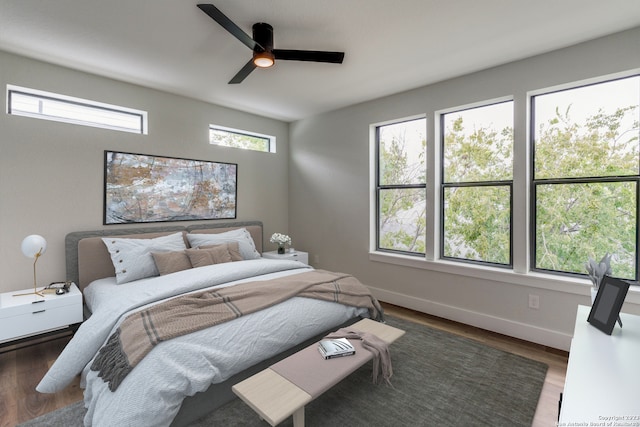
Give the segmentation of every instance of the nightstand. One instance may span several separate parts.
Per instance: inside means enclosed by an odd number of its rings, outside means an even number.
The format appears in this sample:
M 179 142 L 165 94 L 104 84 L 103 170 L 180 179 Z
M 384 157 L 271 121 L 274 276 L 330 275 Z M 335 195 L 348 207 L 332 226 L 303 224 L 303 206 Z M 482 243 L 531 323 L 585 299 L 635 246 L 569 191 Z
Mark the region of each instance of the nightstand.
M 261 255 L 265 258 L 273 259 L 290 260 L 300 261 L 301 262 L 308 265 L 309 264 L 308 259 L 308 253 L 302 251 L 288 252 L 288 251 L 283 254 L 278 254 L 277 251 L 268 251 L 270 252 L 265 252 Z
M 34 294 L 15 296 L 13 295 L 28 292 L 32 292 L 33 288 L 24 290 L 8 292 L 0 294 L 0 344 L 28 337 L 39 335 L 83 322 L 83 312 L 82 295 L 76 285 L 72 283 L 68 292 L 62 295 L 46 294 L 42 297 Z

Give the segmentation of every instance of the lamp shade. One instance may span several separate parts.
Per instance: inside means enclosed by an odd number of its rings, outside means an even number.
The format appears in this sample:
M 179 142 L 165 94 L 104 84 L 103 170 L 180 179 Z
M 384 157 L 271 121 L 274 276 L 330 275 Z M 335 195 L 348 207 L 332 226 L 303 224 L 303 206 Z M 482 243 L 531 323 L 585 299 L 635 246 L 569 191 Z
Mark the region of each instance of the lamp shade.
M 36 258 L 36 256 L 42 255 L 46 251 L 47 243 L 43 237 L 39 235 L 30 235 L 25 237 L 21 245 L 21 249 L 24 255 L 30 258 Z

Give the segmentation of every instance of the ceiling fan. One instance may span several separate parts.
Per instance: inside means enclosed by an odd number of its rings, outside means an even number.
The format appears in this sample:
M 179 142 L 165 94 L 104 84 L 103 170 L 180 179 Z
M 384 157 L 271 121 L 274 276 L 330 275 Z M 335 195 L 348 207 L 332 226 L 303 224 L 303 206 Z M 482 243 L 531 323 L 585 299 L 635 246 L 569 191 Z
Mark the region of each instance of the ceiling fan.
M 267 68 L 273 66 L 276 59 L 281 60 L 290 60 L 316 62 L 333 63 L 342 64 L 345 52 L 273 49 L 273 27 L 266 23 L 255 23 L 252 28 L 253 30 L 253 38 L 247 34 L 218 9 L 213 4 L 198 4 L 197 6 L 225 29 L 253 51 L 253 57 L 229 82 L 229 84 L 237 84 L 242 82 L 256 67 Z

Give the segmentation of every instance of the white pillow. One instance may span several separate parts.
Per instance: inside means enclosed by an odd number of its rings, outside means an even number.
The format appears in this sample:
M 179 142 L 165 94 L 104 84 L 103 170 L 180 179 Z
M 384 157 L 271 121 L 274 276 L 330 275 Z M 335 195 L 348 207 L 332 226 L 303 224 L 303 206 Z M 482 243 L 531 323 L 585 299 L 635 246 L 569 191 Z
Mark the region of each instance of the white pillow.
M 115 271 L 117 284 L 121 284 L 148 277 L 158 276 L 159 272 L 153 259 L 152 252 L 165 252 L 185 250 L 186 246 L 184 241 L 182 231 L 169 235 L 151 239 L 117 238 L 108 237 L 102 238 L 111 256 Z
M 207 245 L 213 245 L 231 242 L 237 242 L 239 247 L 239 251 L 244 260 L 259 259 L 260 255 L 256 249 L 255 244 L 249 232 L 244 227 L 226 232 L 213 234 L 196 234 L 188 233 L 187 238 L 191 247 L 195 248 Z

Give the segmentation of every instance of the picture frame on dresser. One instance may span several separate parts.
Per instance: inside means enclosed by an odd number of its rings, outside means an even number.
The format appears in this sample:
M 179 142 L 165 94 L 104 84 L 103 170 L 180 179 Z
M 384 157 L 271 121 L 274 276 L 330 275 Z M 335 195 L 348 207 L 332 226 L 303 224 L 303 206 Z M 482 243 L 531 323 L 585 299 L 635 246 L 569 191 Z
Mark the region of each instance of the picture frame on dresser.
M 612 334 L 616 321 L 619 321 L 619 314 L 623 304 L 630 285 L 628 282 L 608 276 L 604 276 L 600 285 L 594 302 L 591 309 L 587 320 L 590 324 L 608 335 Z

